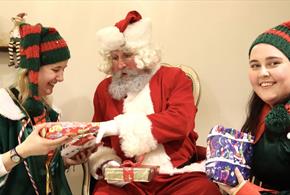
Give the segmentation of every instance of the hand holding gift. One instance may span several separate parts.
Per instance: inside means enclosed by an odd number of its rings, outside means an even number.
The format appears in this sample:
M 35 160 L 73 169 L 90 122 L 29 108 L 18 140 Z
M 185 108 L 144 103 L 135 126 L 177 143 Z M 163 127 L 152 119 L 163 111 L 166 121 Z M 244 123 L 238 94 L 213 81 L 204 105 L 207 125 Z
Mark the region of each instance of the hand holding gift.
M 242 174 L 237 167 L 236 167 L 234 171 L 238 181 L 238 185 L 234 187 L 224 184 L 220 183 L 218 183 L 219 187 L 228 194 L 236 194 L 243 186 L 246 182 L 246 181 L 243 176 Z
M 71 141 L 70 141 L 64 145 L 62 150 L 61 153 L 62 156 L 68 158 L 77 158 L 74 160 L 80 161 L 80 160 L 84 154 L 80 156 L 75 156 L 80 152 L 85 152 L 85 150 L 89 150 L 91 152 L 97 148 L 94 147 L 97 147 L 96 142 L 96 135 L 99 129 L 99 123 L 93 122 L 88 123 L 80 122 L 57 122 L 55 123 L 47 123 L 47 128 L 44 129 L 41 133 L 42 136 L 48 139 L 56 139 L 65 136 L 71 137 Z
M 207 149 L 206 172 L 209 177 L 214 180 L 214 181 L 232 186 L 236 186 L 238 183 L 235 172 L 235 168 L 238 167 L 239 171 L 245 179 L 249 179 L 250 171 L 251 159 L 253 150 L 252 149 L 253 137 L 249 134 L 242 132 L 236 130 L 231 128 L 224 128 L 223 126 L 217 125 L 211 131 L 208 136 L 207 141 Z
M 150 182 L 151 180 L 157 172 L 158 170 L 158 166 L 142 165 L 144 157 L 143 155 L 142 155 L 137 158 L 137 162 L 135 163 L 129 160 L 125 160 L 121 165 L 118 162 L 114 161 L 109 161 L 108 165 L 102 167 L 103 174 L 107 183 L 113 183 L 114 185 L 119 184 L 125 185 L 126 183 L 133 182 Z
M 102 171 L 103 175 L 107 176 L 106 175 L 106 169 L 109 168 L 116 167 L 114 168 L 119 168 L 121 166 L 120 163 L 119 163 L 116 161 L 112 160 L 108 162 L 102 166 Z M 118 180 L 106 180 L 107 182 L 108 183 L 112 185 L 114 185 L 118 187 L 122 187 L 128 183 L 129 183 L 129 182 Z

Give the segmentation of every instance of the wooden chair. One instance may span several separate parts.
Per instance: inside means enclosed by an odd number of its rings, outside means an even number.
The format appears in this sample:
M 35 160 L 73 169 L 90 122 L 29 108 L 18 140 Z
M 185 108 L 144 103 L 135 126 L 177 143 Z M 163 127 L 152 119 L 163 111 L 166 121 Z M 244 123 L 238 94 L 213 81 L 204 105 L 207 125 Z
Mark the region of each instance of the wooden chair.
M 200 98 L 201 88 L 200 81 L 197 73 L 192 67 L 184 65 L 178 64 L 180 65 L 174 65 L 166 63 L 162 63 L 163 66 L 173 67 L 177 67 L 184 71 L 188 77 L 192 80 L 193 88 L 193 94 L 196 107 L 197 106 L 198 106 Z M 82 163 L 83 175 L 82 194 L 83 195 L 89 195 L 90 193 L 90 180 L 91 178 L 88 167 L 88 163 L 84 163 L 83 165 Z M 206 152 L 206 148 L 202 146 L 196 146 L 197 154 L 191 158 L 195 161 L 197 160 L 201 160 L 205 159 Z

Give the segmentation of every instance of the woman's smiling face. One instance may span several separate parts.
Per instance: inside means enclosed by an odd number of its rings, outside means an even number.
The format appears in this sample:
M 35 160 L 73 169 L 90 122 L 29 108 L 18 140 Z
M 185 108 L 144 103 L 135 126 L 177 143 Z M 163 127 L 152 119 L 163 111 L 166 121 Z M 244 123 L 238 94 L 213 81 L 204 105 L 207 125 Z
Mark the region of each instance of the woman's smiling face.
M 263 101 L 272 106 L 283 101 L 284 100 L 289 97 L 290 91 L 290 63 L 288 58 L 279 50 L 275 47 L 271 45 L 267 44 L 256 44 L 251 51 L 250 55 L 249 64 L 249 79 L 253 88 L 256 93 Z
M 64 71 L 67 66 L 68 60 L 66 60 L 53 64 L 45 65 L 40 68 L 38 78 L 38 92 L 39 96 L 46 96 L 52 94 L 53 90 L 54 87 L 56 83 L 61 82 L 64 80 Z

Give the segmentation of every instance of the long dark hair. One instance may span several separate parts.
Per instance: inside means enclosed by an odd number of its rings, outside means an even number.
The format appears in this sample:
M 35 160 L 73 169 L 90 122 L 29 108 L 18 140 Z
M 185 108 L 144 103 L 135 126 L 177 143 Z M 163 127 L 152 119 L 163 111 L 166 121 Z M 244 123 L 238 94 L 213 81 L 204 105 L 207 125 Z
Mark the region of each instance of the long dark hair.
M 242 131 L 245 132 L 249 132 L 253 135 L 255 135 L 259 121 L 260 114 L 265 103 L 255 92 L 253 92 L 250 98 L 248 103 L 247 114 L 247 118 L 242 127 Z

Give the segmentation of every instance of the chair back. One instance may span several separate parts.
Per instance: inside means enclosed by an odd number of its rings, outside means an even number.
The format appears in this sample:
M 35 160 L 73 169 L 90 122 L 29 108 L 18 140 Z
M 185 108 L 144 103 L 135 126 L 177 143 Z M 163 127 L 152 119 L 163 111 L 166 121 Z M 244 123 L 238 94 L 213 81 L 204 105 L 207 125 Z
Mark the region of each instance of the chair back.
M 193 94 L 196 107 L 197 106 L 198 106 L 200 98 L 201 91 L 201 87 L 199 77 L 197 73 L 192 67 L 185 65 L 177 64 L 179 65 L 174 65 L 166 63 L 162 63 L 161 65 L 169 67 L 177 67 L 184 71 L 188 77 L 192 80 L 193 88 Z

